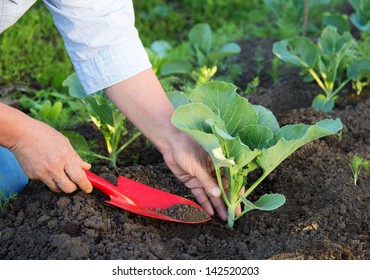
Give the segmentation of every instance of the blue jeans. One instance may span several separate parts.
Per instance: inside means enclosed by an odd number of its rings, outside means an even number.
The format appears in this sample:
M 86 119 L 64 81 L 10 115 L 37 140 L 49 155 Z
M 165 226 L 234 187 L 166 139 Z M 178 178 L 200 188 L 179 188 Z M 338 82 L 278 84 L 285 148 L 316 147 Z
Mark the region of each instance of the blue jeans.
M 24 188 L 28 182 L 28 178 L 27 177 L 21 168 L 18 162 L 12 153 L 8 150 L 0 146 L 0 202 L 7 197 L 14 193 L 17 193 L 24 189 Z

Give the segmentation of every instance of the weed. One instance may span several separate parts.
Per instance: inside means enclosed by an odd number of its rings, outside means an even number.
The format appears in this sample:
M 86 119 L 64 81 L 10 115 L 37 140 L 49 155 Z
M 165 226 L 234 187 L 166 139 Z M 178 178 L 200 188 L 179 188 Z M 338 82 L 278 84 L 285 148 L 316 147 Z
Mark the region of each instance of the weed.
M 18 193 L 14 192 L 12 192 L 8 195 L 10 196 L 5 196 L 4 192 L 0 191 L 0 209 L 5 208 L 11 208 L 12 206 L 12 201 L 13 201 L 18 197 Z

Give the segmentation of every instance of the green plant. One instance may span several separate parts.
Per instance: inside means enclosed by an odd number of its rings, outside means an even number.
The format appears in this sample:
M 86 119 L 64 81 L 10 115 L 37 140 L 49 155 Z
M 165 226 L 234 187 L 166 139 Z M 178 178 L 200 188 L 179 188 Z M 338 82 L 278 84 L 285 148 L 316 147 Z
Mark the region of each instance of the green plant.
M 72 64 L 65 49 L 63 41 L 54 23 L 50 13 L 44 6 L 40 3 L 34 5 L 16 24 L 3 32 L 0 37 L 0 83 L 13 84 L 21 83 L 43 88 L 47 88 L 51 87 L 57 90 L 62 90 L 62 82 L 73 69 Z
M 355 80 L 369 72 L 369 68 L 367 64 L 357 60 L 356 46 L 357 46 L 356 40 L 347 31 L 342 34 L 338 33 L 336 28 L 328 25 L 323 31 L 318 40 L 317 45 L 307 38 L 303 37 L 296 37 L 278 42 L 274 43 L 273 48 L 273 53 L 280 59 L 286 62 L 302 68 L 311 75 L 324 92 L 324 94 L 319 94 L 314 98 L 312 106 L 317 109 L 327 112 L 333 110 L 338 93 L 350 80 Z
M 320 31 L 322 19 L 324 15 L 323 11 L 329 11 L 329 8 L 335 9 L 337 1 L 329 0 L 312 0 L 308 1 L 300 0 L 264 0 L 263 2 L 273 15 L 274 19 L 271 21 L 276 30 L 274 35 L 280 38 L 287 38 L 300 35 L 305 36 L 308 34 L 316 34 Z
M 281 128 L 273 114 L 267 109 L 261 106 L 249 104 L 248 100 L 237 94 L 235 85 L 222 82 L 209 82 L 198 87 L 191 93 L 190 98 L 191 103 L 178 107 L 172 118 L 173 124 L 180 130 L 193 136 L 209 154 L 213 163 L 223 198 L 228 208 L 228 226 L 232 228 L 236 220 L 249 211 L 256 209 L 269 211 L 277 208 L 285 203 L 285 197 L 280 194 L 265 194 L 253 203 L 248 198 L 254 189 L 286 158 L 301 146 L 318 138 L 337 133 L 342 127 L 340 120 L 326 120 L 320 121 L 313 125 L 298 124 L 294 125 L 287 125 Z M 247 182 L 251 173 L 258 174 L 258 169 L 263 171 L 255 182 Z M 221 175 L 222 171 L 228 178 L 228 188 L 224 187 Z M 242 202 L 245 209 L 237 216 L 236 209 Z
M 80 134 L 76 132 L 72 131 L 61 131 L 62 134 L 68 138 L 71 144 L 75 150 L 79 155 L 85 162 L 93 163 L 96 159 L 100 159 L 105 160 L 109 162 L 111 162 L 111 158 L 102 155 L 94 152 L 93 149 L 94 143 L 88 143 L 84 137 Z
M 357 186 L 357 183 L 359 175 L 362 169 L 364 169 L 365 172 L 370 172 L 370 161 L 368 160 L 366 160 L 361 157 L 357 155 L 355 155 L 352 159 L 349 165 L 353 175 L 354 184 Z
M 13 201 L 17 198 L 18 194 L 15 192 L 10 193 L 8 196 L 4 196 L 6 195 L 1 191 L 0 192 L 0 209 L 5 208 L 11 208 L 12 206 L 12 201 Z
M 87 118 L 86 109 L 84 105 L 72 99 L 66 94 L 60 93 L 54 90 L 46 89 L 47 90 L 30 91 L 32 92 L 22 96 L 19 100 L 20 106 L 33 117 L 50 125 L 59 130 L 73 127 L 76 124 L 84 122 Z
M 87 105 L 91 120 L 103 134 L 106 144 L 110 162 L 113 167 L 116 167 L 118 155 L 141 134 L 136 128 L 131 132 L 127 129 L 126 122 L 126 117 L 116 108 L 112 102 L 110 102 L 103 91 L 88 95 L 86 94 L 79 81 L 76 74 L 74 73 L 67 78 L 63 83 L 63 85 L 69 88 L 69 94 L 74 97 L 79 98 L 83 103 Z M 124 136 L 128 136 L 128 138 L 122 145 L 121 141 Z
M 276 57 L 275 56 L 272 60 L 271 64 L 271 68 L 269 72 L 269 74 L 275 83 L 277 83 L 279 79 L 280 76 L 279 71 L 280 60 Z
M 260 82 L 260 80 L 258 76 L 257 76 L 254 78 L 249 82 L 248 82 L 245 92 L 248 95 L 257 93 L 257 87 L 259 86 Z
M 272 13 L 274 17 L 273 24 L 275 24 L 278 30 L 279 34 L 281 38 L 285 38 L 298 35 L 300 35 L 303 18 L 304 5 L 304 1 L 288 0 L 289 1 L 277 0 L 264 0 L 264 4 L 267 6 Z
M 358 62 L 359 67 L 353 69 L 354 73 L 354 75 L 356 78 L 352 80 L 352 86 L 356 91 L 357 95 L 360 95 L 363 89 L 369 85 L 370 85 L 370 59 L 365 59 L 361 60 L 356 61 Z
M 356 91 L 358 95 L 362 92 L 363 88 L 364 88 L 370 85 L 370 47 L 369 49 L 370 41 L 370 32 L 366 32 L 365 31 L 361 32 L 361 38 L 358 42 L 358 50 L 357 59 L 361 64 L 362 62 L 364 71 L 361 71 L 356 79 L 352 81 L 352 86 Z
M 192 27 L 189 33 L 189 42 L 191 50 L 194 52 L 197 61 L 198 67 L 206 66 L 210 67 L 217 66 L 225 57 L 239 53 L 241 50 L 239 45 L 233 42 L 222 45 L 219 49 L 215 50 L 213 34 L 210 26 L 206 23 L 199 23 Z
M 240 52 L 240 47 L 235 43 L 228 43 L 216 48 L 211 27 L 206 23 L 199 23 L 192 27 L 188 34 L 189 38 L 188 44 L 192 52 L 190 57 L 173 57 L 167 55 L 167 51 L 171 49 L 169 43 L 160 41 L 151 46 L 152 51 L 158 56 L 162 57 L 162 59 L 152 58 L 155 63 L 157 71 L 160 76 L 168 76 L 181 74 L 185 75 L 195 82 L 196 85 L 209 81 L 215 74 L 217 70 L 226 57 Z
M 370 30 L 370 1 L 366 0 L 349 0 L 350 3 L 355 10 L 355 14 L 354 12 L 350 17 L 351 22 L 356 26 L 359 30 L 364 31 Z

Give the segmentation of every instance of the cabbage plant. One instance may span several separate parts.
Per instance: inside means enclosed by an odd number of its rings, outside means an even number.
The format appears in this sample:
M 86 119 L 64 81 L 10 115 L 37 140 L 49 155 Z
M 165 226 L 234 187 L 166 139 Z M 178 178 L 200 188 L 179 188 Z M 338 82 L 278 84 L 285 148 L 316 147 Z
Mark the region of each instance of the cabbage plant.
M 177 108 L 172 118 L 172 123 L 179 129 L 195 138 L 199 143 L 209 154 L 212 160 L 223 199 L 228 208 L 228 226 L 232 229 L 235 221 L 248 212 L 255 209 L 267 211 L 276 209 L 285 203 L 285 197 L 281 194 L 264 194 L 256 201 L 252 202 L 249 197 L 255 188 L 285 159 L 296 150 L 305 144 L 318 138 L 337 133 L 343 127 L 340 119 L 332 120 L 322 120 L 313 125 L 297 124 L 280 127 L 272 112 L 260 105 L 252 105 L 247 99 L 240 96 L 236 91 L 236 85 L 217 81 L 204 84 L 194 89 L 189 96 L 190 102 Z M 259 169 L 263 172 L 257 180 L 249 182 L 251 172 Z M 223 183 L 221 173 L 226 174 L 228 181 L 228 188 Z M 236 210 L 240 204 L 244 205 L 243 209 L 240 214 L 236 215 Z
M 339 33 L 336 28 L 328 25 L 322 32 L 316 44 L 306 37 L 295 37 L 274 43 L 273 49 L 273 53 L 280 59 L 295 66 L 300 67 L 310 74 L 324 92 L 324 94 L 318 94 L 314 99 L 312 105 L 315 108 L 327 112 L 331 111 L 334 107 L 337 95 L 350 80 L 356 81 L 370 74 L 368 62 L 362 62 L 365 58 L 357 59 L 357 42 L 349 32 Z
M 89 95 L 85 92 L 77 77 L 76 73 L 72 73 L 63 83 L 63 85 L 69 88 L 69 92 L 70 96 L 80 99 L 88 108 L 88 110 L 91 119 L 96 126 L 102 133 L 105 140 L 109 158 L 98 156 L 102 159 L 109 159 L 112 167 L 116 167 L 119 154 L 137 138 L 142 134 L 136 127 L 131 133 L 127 127 L 127 120 L 125 115 L 121 113 L 105 94 L 103 90 Z M 79 138 L 70 134 L 64 134 L 68 137 L 72 137 L 70 140 L 72 144 L 75 143 L 80 147 L 86 146 L 82 142 L 78 142 Z M 128 139 L 122 144 L 122 140 L 124 136 L 128 136 Z M 84 148 L 82 152 L 87 151 Z
M 351 21 L 359 30 L 364 31 L 370 30 L 370 1 L 366 0 L 349 0 L 350 5 L 351 4 L 355 11 L 355 13 L 351 14 L 350 19 Z

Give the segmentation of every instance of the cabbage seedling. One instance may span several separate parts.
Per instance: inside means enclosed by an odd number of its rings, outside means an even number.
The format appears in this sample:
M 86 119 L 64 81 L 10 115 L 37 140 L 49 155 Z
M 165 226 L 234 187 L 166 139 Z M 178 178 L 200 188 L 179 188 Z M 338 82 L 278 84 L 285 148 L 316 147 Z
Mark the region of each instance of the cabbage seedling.
M 76 74 L 71 74 L 63 83 L 63 85 L 69 87 L 69 94 L 74 97 L 80 98 L 81 101 L 88 106 L 88 109 L 91 119 L 96 126 L 103 134 L 106 144 L 110 161 L 112 167 L 116 167 L 117 159 L 119 154 L 138 137 L 142 134 L 136 127 L 133 132 L 129 134 L 129 132 L 126 126 L 126 118 L 114 105 L 106 96 L 103 91 L 98 92 L 90 95 L 86 94 L 79 81 Z M 129 136 L 128 140 L 122 144 L 122 139 L 125 134 Z
M 280 128 L 278 123 L 272 112 L 262 106 L 249 104 L 248 100 L 236 93 L 236 86 L 222 82 L 210 82 L 194 88 L 189 97 L 191 103 L 183 105 L 177 108 L 172 118 L 172 123 L 180 130 L 194 137 L 209 154 L 214 165 L 218 182 L 224 201 L 228 208 L 228 226 L 232 229 L 235 221 L 248 212 L 255 209 L 267 211 L 276 209 L 285 203 L 285 197 L 280 194 L 264 194 L 257 201 L 253 202 L 248 199 L 253 190 L 285 159 L 296 150 L 305 144 L 318 138 L 337 133 L 342 127 L 340 120 L 322 120 L 313 125 L 298 124 L 285 126 Z M 255 182 L 248 182 L 248 175 L 253 171 L 259 169 L 263 171 L 261 175 Z M 228 181 L 228 190 L 223 184 L 221 176 L 222 171 L 226 174 Z M 241 213 L 236 216 L 236 208 L 243 203 L 244 207 Z
M 369 74 L 370 71 L 367 63 L 357 59 L 356 54 L 357 42 L 348 31 L 340 35 L 335 27 L 327 26 L 323 31 L 318 40 L 317 46 L 310 39 L 303 37 L 295 37 L 275 43 L 273 47 L 273 53 L 280 59 L 291 64 L 302 68 L 310 74 L 324 92 L 324 94 L 319 94 L 314 98 L 312 106 L 317 109 L 327 112 L 331 111 L 334 107 L 338 92 L 351 80 L 357 80 Z
M 351 4 L 355 11 L 355 13 L 351 14 L 350 19 L 351 21 L 359 30 L 364 31 L 370 30 L 370 1 L 366 0 L 349 0 L 350 5 Z
M 360 172 L 362 168 L 363 168 L 365 172 L 370 172 L 370 161 L 364 159 L 357 155 L 355 155 L 352 159 L 349 165 L 349 166 L 351 170 L 352 171 L 354 184 L 357 186 L 357 183 Z

